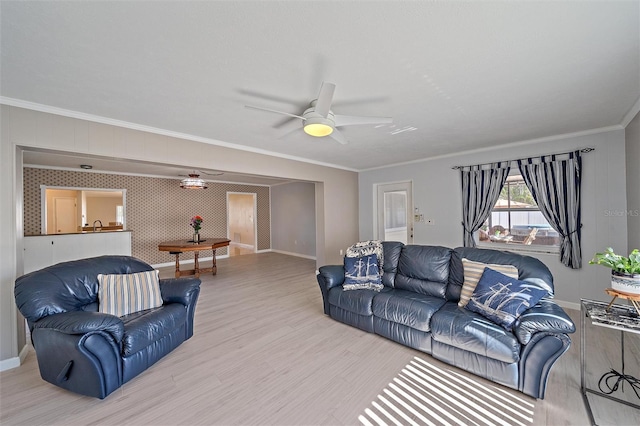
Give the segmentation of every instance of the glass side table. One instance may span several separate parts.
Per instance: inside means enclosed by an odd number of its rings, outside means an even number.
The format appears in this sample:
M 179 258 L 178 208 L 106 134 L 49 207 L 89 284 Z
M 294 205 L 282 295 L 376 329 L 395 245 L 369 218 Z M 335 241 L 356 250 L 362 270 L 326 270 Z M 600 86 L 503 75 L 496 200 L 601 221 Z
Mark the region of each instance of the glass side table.
M 636 392 L 636 397 L 640 388 L 640 380 L 625 373 L 625 366 L 624 337 L 626 332 L 640 334 L 640 319 L 632 306 L 626 306 L 596 301 L 581 298 L 581 344 L 580 351 L 581 373 L 581 391 L 588 416 L 592 425 L 597 425 L 586 393 L 594 394 L 635 408 L 640 410 L 640 405 L 611 396 L 618 388 L 618 384 L 621 384 L 620 388 L 626 386 Z M 586 317 L 591 318 L 591 325 L 600 326 L 615 330 L 619 330 L 621 334 L 621 373 L 613 370 L 602 375 L 599 381 L 599 390 L 589 389 L 586 384 Z M 601 384 L 608 385 L 615 378 L 615 385 L 610 388 L 610 392 L 603 392 Z

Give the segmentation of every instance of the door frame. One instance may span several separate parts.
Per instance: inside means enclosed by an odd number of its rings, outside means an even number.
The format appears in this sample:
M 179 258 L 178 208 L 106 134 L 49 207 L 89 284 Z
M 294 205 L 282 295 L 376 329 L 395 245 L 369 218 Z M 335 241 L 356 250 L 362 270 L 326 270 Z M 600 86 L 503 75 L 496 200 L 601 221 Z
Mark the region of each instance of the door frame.
M 226 216 L 227 238 L 233 242 L 230 233 L 229 220 L 230 216 L 229 201 L 229 195 L 252 195 L 253 201 L 253 228 L 254 238 L 253 249 L 255 254 L 258 250 L 257 244 L 258 246 L 257 211 L 257 193 L 253 192 L 227 191 L 226 194 Z
M 414 209 L 413 200 L 413 184 L 412 180 L 407 180 L 405 181 L 384 182 L 373 185 L 373 234 L 375 239 L 384 240 L 384 233 L 381 235 L 380 223 L 379 196 L 381 190 L 393 191 L 398 190 L 398 191 L 407 190 L 407 244 L 412 244 L 414 239 L 414 228 L 413 213 Z

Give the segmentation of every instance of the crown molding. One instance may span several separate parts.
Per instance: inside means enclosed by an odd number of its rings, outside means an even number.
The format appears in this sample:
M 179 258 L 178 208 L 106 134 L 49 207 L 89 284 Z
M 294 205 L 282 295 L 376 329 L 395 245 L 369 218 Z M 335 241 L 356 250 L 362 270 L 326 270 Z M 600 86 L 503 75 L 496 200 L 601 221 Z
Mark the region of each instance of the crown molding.
M 360 172 L 370 171 L 424 162 L 449 158 L 463 155 L 479 153 L 501 149 L 539 143 L 550 142 L 576 137 L 592 135 L 611 131 L 625 129 L 621 124 L 617 125 L 564 134 L 513 142 L 496 146 L 474 149 L 420 159 L 399 163 L 360 170 Z
M 627 127 L 629 123 L 633 120 L 640 110 L 640 96 L 624 117 L 621 123 L 621 126 L 625 128 Z
M 0 96 L 0 104 L 68 117 L 78 119 L 125 128 L 182 139 L 238 150 L 316 165 L 326 167 L 348 171 L 357 172 L 359 170 L 338 165 L 321 162 L 305 158 L 289 155 L 222 141 L 168 130 L 109 118 L 45 105 L 8 97 Z

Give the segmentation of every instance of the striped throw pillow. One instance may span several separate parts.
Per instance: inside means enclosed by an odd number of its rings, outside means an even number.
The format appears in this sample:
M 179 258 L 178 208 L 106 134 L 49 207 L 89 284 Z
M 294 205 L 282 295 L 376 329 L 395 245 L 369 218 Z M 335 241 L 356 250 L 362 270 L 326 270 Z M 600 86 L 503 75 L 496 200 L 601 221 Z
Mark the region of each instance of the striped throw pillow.
M 515 279 L 518 279 L 518 271 L 516 267 L 512 265 L 488 264 L 473 261 L 463 258 L 462 261 L 464 272 L 464 281 L 458 305 L 460 307 L 465 307 L 472 295 L 486 267 L 488 267 L 503 274 Z
M 99 274 L 98 277 L 99 288 L 98 292 L 99 302 L 99 312 L 110 314 L 120 317 L 132 313 L 161 306 L 163 303 L 159 285 L 159 270 L 154 270 L 137 273 L 127 274 Z

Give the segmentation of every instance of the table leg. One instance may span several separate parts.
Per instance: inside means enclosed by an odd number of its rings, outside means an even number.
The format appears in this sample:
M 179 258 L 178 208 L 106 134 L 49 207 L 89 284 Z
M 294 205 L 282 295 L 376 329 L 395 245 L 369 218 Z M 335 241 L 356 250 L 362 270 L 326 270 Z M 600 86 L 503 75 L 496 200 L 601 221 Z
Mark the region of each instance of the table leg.
M 591 425 L 596 425 L 595 419 L 587 396 L 586 375 L 586 319 L 587 313 L 584 307 L 584 303 L 581 302 L 581 326 L 580 347 L 581 391 L 584 403 Z
M 195 250 L 194 259 L 195 277 L 198 278 L 199 278 L 200 274 L 199 265 L 199 252 Z
M 216 258 L 216 249 L 213 249 L 212 270 L 212 275 L 216 275 L 217 271 Z
M 181 253 L 177 252 L 179 253 L 175 253 L 176 258 L 175 265 L 175 277 L 178 278 L 180 277 L 179 260 L 179 254 Z
M 614 296 L 610 303 L 609 303 L 605 309 L 607 312 L 610 309 L 614 302 L 617 298 L 617 296 Z

